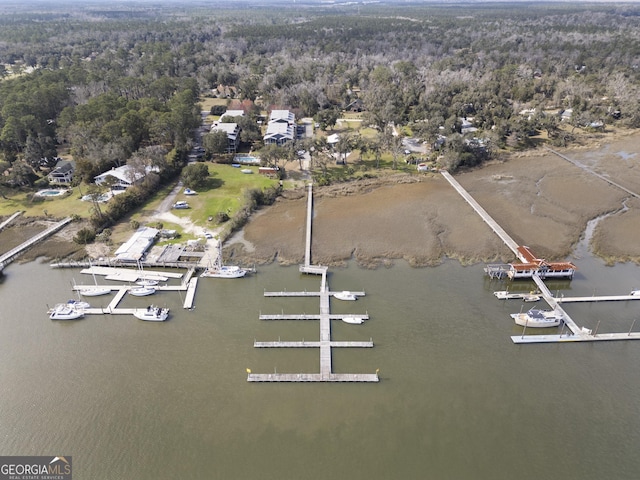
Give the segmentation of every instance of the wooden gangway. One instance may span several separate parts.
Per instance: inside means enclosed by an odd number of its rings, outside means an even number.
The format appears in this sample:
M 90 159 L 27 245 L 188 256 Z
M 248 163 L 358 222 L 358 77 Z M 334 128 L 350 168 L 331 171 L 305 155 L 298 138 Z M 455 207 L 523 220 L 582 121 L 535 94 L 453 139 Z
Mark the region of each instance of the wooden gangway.
M 0 231 L 2 230 L 10 223 L 22 213 L 23 212 L 18 211 L 13 214 L 7 219 L 1 223 L 0 224 Z
M 36 244 L 60 230 L 73 220 L 71 217 L 67 217 L 51 226 L 42 232 L 38 233 L 28 240 L 0 256 L 0 272 L 2 272 L 7 265 L 14 261 L 17 257 Z
M 322 295 L 322 291 L 317 292 L 315 291 L 277 291 L 271 292 L 265 291 L 264 294 L 265 297 L 313 297 Z M 365 296 L 365 291 L 349 291 L 356 296 Z M 338 291 L 333 292 L 329 291 L 325 293 L 330 296 L 334 296 L 342 292 Z
M 322 316 L 319 314 L 260 314 L 259 319 L 262 320 L 320 320 Z M 339 320 L 351 318 L 356 318 L 364 320 L 369 320 L 369 314 L 329 314 L 329 320 Z
M 619 295 L 599 296 L 595 296 L 573 297 L 559 297 L 554 299 L 558 303 L 570 303 L 599 302 L 622 301 L 627 301 L 640 300 L 640 295 Z
M 599 174 L 587 166 L 560 153 L 546 146 L 544 146 L 545 149 L 552 153 L 576 166 L 594 176 L 623 191 L 628 194 L 634 197 L 640 198 L 640 194 L 637 193 L 625 187 L 614 181 L 610 178 L 604 175 Z
M 501 239 L 505 244 L 521 261 L 525 262 L 525 261 L 518 249 L 518 245 L 507 233 L 480 205 L 448 172 L 443 170 L 441 174 L 467 202 L 480 216 Z
M 247 380 L 251 382 L 331 382 L 346 383 L 379 382 L 379 378 L 377 374 L 357 374 L 339 373 L 326 375 L 310 373 L 285 373 L 259 374 L 249 373 Z
M 307 209 L 306 222 L 305 250 L 305 259 L 304 266 L 307 268 L 311 266 L 311 251 L 312 229 L 313 200 L 313 184 L 309 182 L 308 187 Z
M 316 348 L 322 348 L 322 342 L 318 341 L 283 341 L 280 340 L 276 341 L 261 341 L 263 342 L 255 341 L 254 343 L 254 347 L 259 348 L 305 348 L 309 347 Z M 374 345 L 372 341 L 336 341 L 332 342 L 330 341 L 328 346 L 337 348 L 342 347 L 349 347 L 372 348 Z

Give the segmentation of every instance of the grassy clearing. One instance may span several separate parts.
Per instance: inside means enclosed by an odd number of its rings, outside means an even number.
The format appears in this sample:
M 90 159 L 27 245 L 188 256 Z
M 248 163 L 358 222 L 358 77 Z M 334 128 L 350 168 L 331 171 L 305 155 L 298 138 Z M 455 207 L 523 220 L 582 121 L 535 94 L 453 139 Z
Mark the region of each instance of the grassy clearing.
M 258 189 L 263 190 L 277 185 L 277 181 L 258 174 L 258 167 L 247 167 L 255 174 L 243 174 L 239 168 L 234 168 L 229 165 L 213 164 L 208 164 L 210 176 L 205 187 L 199 188 L 197 196 L 187 196 L 182 193 L 177 196 L 176 201 L 185 200 L 192 206 L 191 210 L 183 211 L 176 214 L 189 216 L 194 223 L 202 226 L 211 225 L 209 218 L 214 217 L 220 212 L 226 213 L 231 217 L 237 213 L 245 202 L 245 191 L 252 189 Z
M 185 195 L 183 190 L 176 196 L 175 201 L 187 201 L 191 208 L 184 210 L 171 210 L 174 215 L 191 220 L 196 225 L 213 229 L 217 226 L 214 221 L 209 221 L 209 217 L 215 219 L 218 212 L 225 212 L 232 218 L 243 206 L 245 201 L 245 191 L 252 189 L 264 189 L 277 185 L 277 181 L 258 174 L 258 167 L 249 167 L 255 174 L 242 174 L 239 168 L 234 168 L 229 165 L 213 164 L 207 164 L 210 174 L 207 184 L 198 190 L 198 195 Z M 124 242 L 132 234 L 131 221 L 137 222 L 141 225 L 147 225 L 154 226 L 154 222 L 149 220 L 160 204 L 175 186 L 175 183 L 165 187 L 156 193 L 152 199 L 144 206 L 138 209 L 112 229 L 112 242 L 117 243 Z M 162 228 L 175 230 L 180 233 L 180 238 L 173 240 L 167 240 L 166 243 L 179 243 L 196 237 L 185 232 L 181 225 L 162 222 Z

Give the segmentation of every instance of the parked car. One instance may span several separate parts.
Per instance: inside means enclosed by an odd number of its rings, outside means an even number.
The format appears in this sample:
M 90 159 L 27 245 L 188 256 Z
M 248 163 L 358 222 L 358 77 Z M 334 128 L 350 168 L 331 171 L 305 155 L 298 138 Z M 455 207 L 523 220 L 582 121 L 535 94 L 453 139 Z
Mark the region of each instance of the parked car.
M 180 202 L 176 202 L 173 206 L 174 209 L 186 209 L 190 208 L 188 203 L 184 201 L 178 201 Z

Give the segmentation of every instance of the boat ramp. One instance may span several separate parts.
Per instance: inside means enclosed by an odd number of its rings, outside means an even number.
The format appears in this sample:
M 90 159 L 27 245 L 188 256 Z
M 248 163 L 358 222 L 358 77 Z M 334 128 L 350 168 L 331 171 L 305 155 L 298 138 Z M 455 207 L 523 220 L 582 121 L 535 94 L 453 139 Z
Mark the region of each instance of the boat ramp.
M 329 288 L 327 280 L 328 267 L 311 264 L 312 187 L 310 183 L 308 193 L 305 257 L 305 264 L 300 266 L 300 273 L 321 275 L 321 283 L 319 291 L 292 291 L 264 292 L 265 297 L 319 297 L 320 305 L 320 314 L 280 314 L 260 315 L 260 320 L 319 321 L 320 337 L 319 341 L 254 341 L 254 348 L 319 348 L 320 360 L 320 373 L 253 373 L 247 368 L 247 381 L 252 382 L 379 382 L 378 371 L 372 374 L 362 373 L 333 373 L 332 368 L 331 348 L 370 348 L 374 346 L 373 341 L 331 341 L 331 320 L 368 320 L 368 314 L 357 315 L 351 314 L 338 315 L 330 313 L 330 298 L 339 292 L 332 292 Z M 349 292 L 357 296 L 363 296 L 366 292 Z
M 617 295 L 582 297 L 554 297 L 543 281 L 544 276 L 553 276 L 553 269 L 556 265 L 559 274 L 566 272 L 571 274 L 566 277 L 571 278 L 575 266 L 567 262 L 551 264 L 535 257 L 527 247 L 518 245 L 448 172 L 443 171 L 442 175 L 472 207 L 524 264 L 524 268 L 528 270 L 526 278 L 531 278 L 536 284 L 543 300 L 555 311 L 561 315 L 562 319 L 560 334 L 551 335 L 543 334 L 527 334 L 528 328 L 524 328 L 522 335 L 512 336 L 512 341 L 517 344 L 580 342 L 609 341 L 618 340 L 640 340 L 640 332 L 633 332 L 635 321 L 630 325 L 628 332 L 614 333 L 598 333 L 597 328 L 594 330 L 579 326 L 562 307 L 561 304 L 583 302 L 624 301 L 640 300 L 640 295 Z M 492 278 L 503 278 L 508 275 L 512 278 L 521 278 L 520 275 L 510 276 L 509 272 L 514 270 L 518 273 L 522 273 L 520 268 L 513 268 L 515 264 L 507 265 L 488 265 L 484 271 Z M 630 194 L 637 195 L 625 189 Z

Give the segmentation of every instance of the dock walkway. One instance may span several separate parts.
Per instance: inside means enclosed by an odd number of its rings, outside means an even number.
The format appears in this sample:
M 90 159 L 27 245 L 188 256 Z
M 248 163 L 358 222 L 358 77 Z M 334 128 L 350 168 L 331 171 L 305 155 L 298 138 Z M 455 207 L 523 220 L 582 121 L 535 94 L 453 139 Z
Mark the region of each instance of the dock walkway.
M 442 171 L 441 174 L 467 202 L 502 240 L 505 244 L 520 260 L 524 262 L 526 261 L 518 250 L 518 245 L 507 233 L 480 205 L 447 171 Z
M 7 225 L 11 223 L 15 218 L 19 216 L 22 212 L 19 211 L 13 214 L 7 219 L 0 224 L 0 231 L 4 229 Z
M 318 320 L 320 325 L 320 337 L 318 341 L 279 341 L 254 342 L 254 348 L 318 348 L 320 352 L 320 373 L 280 373 L 264 374 L 248 372 L 247 381 L 252 382 L 379 382 L 378 373 L 373 374 L 333 373 L 331 348 L 373 348 L 373 341 L 331 341 L 331 320 L 336 320 L 350 318 L 359 318 L 365 321 L 369 318 L 368 314 L 358 315 L 350 314 L 336 315 L 330 313 L 330 298 L 338 292 L 330 291 L 327 280 L 328 267 L 311 265 L 311 232 L 312 208 L 312 186 L 309 184 L 307 218 L 307 232 L 305 256 L 305 264 L 300 266 L 300 272 L 317 275 L 321 275 L 321 281 L 320 290 L 316 292 L 298 291 L 263 292 L 265 297 L 319 297 L 320 303 L 320 314 L 288 314 L 260 315 L 260 320 Z M 350 292 L 358 296 L 363 296 L 366 292 Z
M 41 232 L 14 248 L 0 256 L 0 273 L 8 265 L 28 249 L 60 230 L 73 220 L 70 216 L 56 223 L 42 232 Z

